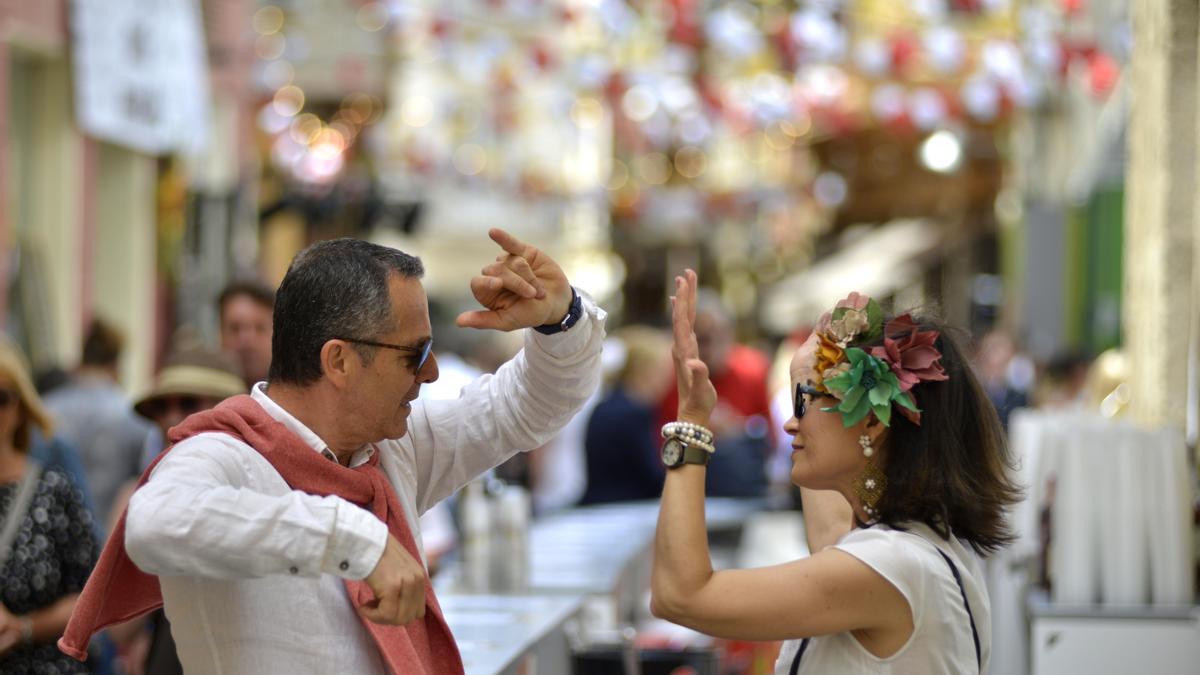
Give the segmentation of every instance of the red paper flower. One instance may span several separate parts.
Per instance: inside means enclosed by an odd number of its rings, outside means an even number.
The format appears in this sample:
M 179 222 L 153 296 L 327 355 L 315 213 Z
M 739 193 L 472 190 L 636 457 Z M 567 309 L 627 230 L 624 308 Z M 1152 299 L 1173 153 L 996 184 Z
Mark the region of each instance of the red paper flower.
M 906 392 L 921 381 L 943 381 L 948 379 L 940 362 L 942 356 L 934 344 L 940 333 L 933 331 L 920 331 L 909 314 L 905 314 L 894 319 L 885 325 L 884 345 L 871 348 L 872 356 L 885 360 L 899 381 L 901 390 Z

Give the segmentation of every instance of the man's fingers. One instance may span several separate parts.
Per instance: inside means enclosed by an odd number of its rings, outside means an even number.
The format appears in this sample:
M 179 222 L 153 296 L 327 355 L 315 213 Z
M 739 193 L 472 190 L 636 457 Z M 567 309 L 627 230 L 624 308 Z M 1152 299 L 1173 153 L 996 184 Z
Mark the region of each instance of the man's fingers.
M 504 230 L 499 228 L 493 228 L 489 230 L 489 237 L 507 252 L 514 255 L 523 256 L 528 246 L 515 237 Z
M 367 620 L 377 624 L 388 624 L 392 623 L 388 616 L 380 609 L 380 601 L 376 599 L 357 608 L 358 613 Z
M 510 255 L 502 262 L 511 270 L 537 289 L 539 293 L 537 297 L 542 297 L 546 294 L 541 281 L 537 276 L 529 262 L 523 257 Z
M 506 264 L 500 263 L 494 263 L 482 268 L 482 275 L 489 278 L 489 289 L 495 291 L 506 289 L 522 297 L 529 298 L 536 298 L 539 294 L 539 289 L 532 283 Z
M 423 618 L 425 606 L 425 590 L 423 581 L 412 581 L 406 582 L 403 594 L 403 610 L 402 620 L 406 623 L 418 618 Z
M 504 326 L 500 318 L 496 313 L 491 311 L 476 310 L 461 313 L 456 319 L 456 326 L 466 328 L 502 330 L 508 330 Z
M 379 610 L 381 616 L 385 622 L 395 623 L 399 621 L 401 617 L 402 605 L 402 595 L 398 588 L 397 590 L 384 591 L 384 595 L 379 602 Z

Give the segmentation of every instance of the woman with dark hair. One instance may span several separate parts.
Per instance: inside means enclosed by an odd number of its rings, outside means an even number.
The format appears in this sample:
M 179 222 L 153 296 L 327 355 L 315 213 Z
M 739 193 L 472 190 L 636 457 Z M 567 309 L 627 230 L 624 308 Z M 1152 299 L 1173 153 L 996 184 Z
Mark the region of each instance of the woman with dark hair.
M 54 645 L 65 627 L 98 554 L 91 515 L 84 503 L 81 493 L 68 476 L 53 467 L 43 467 L 29 456 L 32 429 L 37 428 L 49 437 L 52 422 L 34 388 L 21 354 L 5 339 L 0 339 L 0 673 L 88 673 L 87 666 L 67 657 Z
M 808 341 L 797 351 L 790 365 L 795 411 L 784 427 L 793 438 L 791 479 L 801 488 L 811 557 L 772 567 L 714 572 L 709 558 L 704 519 L 704 477 L 713 439 L 705 427 L 716 396 L 698 353 L 693 329 L 696 276 L 691 270 L 675 281 L 674 348 L 680 403 L 677 421 L 664 427 L 663 459 L 669 467 L 659 519 L 652 582 L 652 610 L 656 615 L 714 636 L 733 639 L 786 641 L 775 670 L 779 674 L 840 672 L 947 674 L 986 672 L 991 651 L 990 609 L 979 558 L 1007 544 L 1012 538 L 1003 511 L 1021 496 L 1007 474 L 1010 460 L 996 412 L 971 371 L 964 353 L 939 324 L 907 315 L 887 319 L 876 302 L 855 292 L 822 318 Z

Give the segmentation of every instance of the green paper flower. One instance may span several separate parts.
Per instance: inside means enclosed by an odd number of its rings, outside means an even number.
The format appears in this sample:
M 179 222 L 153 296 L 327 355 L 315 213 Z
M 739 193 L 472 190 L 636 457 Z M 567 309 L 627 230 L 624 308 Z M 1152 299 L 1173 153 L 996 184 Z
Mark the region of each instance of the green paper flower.
M 914 412 L 919 412 L 909 394 L 901 390 L 899 382 L 886 361 L 871 355 L 859 348 L 850 348 L 845 351 L 846 358 L 850 366 L 848 370 L 824 381 L 824 386 L 841 401 L 836 407 L 823 409 L 827 412 L 836 411 L 842 414 L 844 427 L 848 428 L 856 424 L 872 413 L 886 426 L 890 426 L 891 406 L 895 403 Z

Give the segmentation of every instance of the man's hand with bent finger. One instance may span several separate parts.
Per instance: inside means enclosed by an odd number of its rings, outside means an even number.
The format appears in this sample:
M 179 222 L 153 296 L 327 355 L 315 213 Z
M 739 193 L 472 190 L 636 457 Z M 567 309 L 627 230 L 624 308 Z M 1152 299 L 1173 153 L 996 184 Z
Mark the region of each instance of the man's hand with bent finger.
M 546 253 L 531 245 L 526 244 L 499 228 L 489 230 L 489 237 L 505 251 L 471 280 L 470 286 L 475 299 L 486 309 L 461 313 L 457 320 L 457 326 L 508 331 L 558 323 L 568 314 L 572 299 L 572 289 L 561 267 Z
M 392 625 L 403 625 L 425 616 L 425 592 L 428 579 L 424 566 L 410 555 L 393 535 L 389 535 L 383 554 L 373 571 L 364 579 L 375 595 L 375 599 L 359 608 L 360 615 L 373 623 Z

